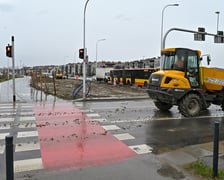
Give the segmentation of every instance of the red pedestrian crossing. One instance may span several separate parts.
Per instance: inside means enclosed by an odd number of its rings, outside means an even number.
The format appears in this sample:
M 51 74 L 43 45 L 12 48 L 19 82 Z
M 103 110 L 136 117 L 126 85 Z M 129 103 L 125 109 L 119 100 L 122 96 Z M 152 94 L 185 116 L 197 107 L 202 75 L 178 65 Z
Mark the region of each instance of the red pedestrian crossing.
M 61 103 L 63 104 L 57 104 L 53 106 L 49 104 L 44 105 L 38 105 L 35 107 L 35 111 L 37 123 L 37 127 L 39 136 L 41 153 L 44 168 L 57 168 L 61 169 L 68 168 L 82 168 L 86 167 L 102 165 L 120 161 L 131 157 L 137 154 L 133 151 L 126 145 L 120 141 L 102 127 L 96 122 L 89 117 L 71 104 Z

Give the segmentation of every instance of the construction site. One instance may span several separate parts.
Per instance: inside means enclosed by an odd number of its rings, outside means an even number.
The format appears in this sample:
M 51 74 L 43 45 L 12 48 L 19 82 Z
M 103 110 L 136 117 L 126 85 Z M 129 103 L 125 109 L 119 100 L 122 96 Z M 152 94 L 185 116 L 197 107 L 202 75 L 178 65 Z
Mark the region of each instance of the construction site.
M 78 99 L 83 97 L 83 91 L 82 87 L 74 96 L 74 91 L 82 85 L 83 81 L 78 79 L 61 79 L 49 78 L 45 76 L 39 76 L 33 75 L 30 83 L 33 88 L 43 91 L 44 93 L 53 95 L 66 100 Z M 98 98 L 102 97 L 106 98 L 119 97 L 117 98 L 134 97 L 147 96 L 146 91 L 145 93 L 145 88 L 133 86 L 125 85 L 117 85 L 111 84 L 109 81 L 108 83 L 102 82 L 98 82 L 94 80 L 90 80 L 86 82 L 86 86 L 87 98 Z

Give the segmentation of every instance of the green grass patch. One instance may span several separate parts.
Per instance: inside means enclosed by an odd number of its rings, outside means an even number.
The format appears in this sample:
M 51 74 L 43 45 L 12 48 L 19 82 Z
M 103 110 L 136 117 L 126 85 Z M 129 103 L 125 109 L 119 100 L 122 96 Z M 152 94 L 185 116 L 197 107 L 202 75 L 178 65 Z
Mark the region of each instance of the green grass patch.
M 202 179 L 209 180 L 224 180 L 224 170 L 219 170 L 218 173 L 218 177 L 216 178 L 212 178 L 212 168 L 206 165 L 199 161 L 198 161 L 191 163 L 184 166 L 185 169 L 188 170 L 192 171 L 194 174 L 202 178 Z
M 5 77 L 0 77 L 0 82 L 8 81 L 8 77 L 4 76 Z M 10 78 L 11 80 L 11 77 Z

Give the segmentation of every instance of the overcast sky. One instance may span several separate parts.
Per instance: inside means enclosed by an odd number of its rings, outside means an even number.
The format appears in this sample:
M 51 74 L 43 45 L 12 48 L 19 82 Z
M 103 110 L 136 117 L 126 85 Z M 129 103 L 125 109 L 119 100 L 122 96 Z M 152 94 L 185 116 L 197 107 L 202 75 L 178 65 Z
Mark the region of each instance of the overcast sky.
M 96 42 L 100 39 L 107 39 L 98 43 L 98 61 L 102 60 L 111 61 L 129 61 L 152 57 L 156 57 L 160 55 L 161 29 L 161 23 L 162 9 L 168 4 L 178 3 L 179 7 L 169 7 L 165 9 L 164 16 L 164 33 L 169 29 L 174 27 L 195 30 L 199 27 L 204 27 L 208 33 L 216 33 L 217 27 L 217 16 L 216 11 L 220 11 L 219 20 L 219 30 L 224 30 L 224 0 L 128 0 L 90 0 L 87 7 L 86 14 L 86 44 L 90 61 L 95 61 L 96 57 Z M 15 36 L 15 66 L 56 65 L 72 62 L 82 62 L 78 57 L 78 49 L 83 46 L 83 13 L 86 0 L 0 0 L 0 67 L 7 66 L 8 59 L 5 55 L 5 46 L 11 42 L 11 36 Z M 210 54 L 212 59 L 212 66 L 224 67 L 224 44 L 213 44 L 213 37 L 206 37 L 206 42 L 197 42 L 193 41 L 193 35 L 181 32 L 172 32 L 167 36 L 166 47 L 184 47 L 202 50 L 202 54 Z

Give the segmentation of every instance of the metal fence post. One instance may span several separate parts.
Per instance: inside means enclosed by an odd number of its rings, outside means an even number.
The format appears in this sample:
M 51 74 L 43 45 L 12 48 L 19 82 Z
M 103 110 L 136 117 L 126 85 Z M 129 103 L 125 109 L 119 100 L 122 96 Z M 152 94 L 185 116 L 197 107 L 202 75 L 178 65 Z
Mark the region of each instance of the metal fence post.
M 5 148 L 6 154 L 6 180 L 14 180 L 14 165 L 13 150 L 13 136 L 6 136 L 5 138 L 6 150 Z

